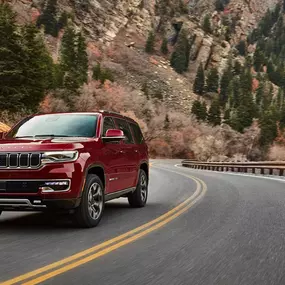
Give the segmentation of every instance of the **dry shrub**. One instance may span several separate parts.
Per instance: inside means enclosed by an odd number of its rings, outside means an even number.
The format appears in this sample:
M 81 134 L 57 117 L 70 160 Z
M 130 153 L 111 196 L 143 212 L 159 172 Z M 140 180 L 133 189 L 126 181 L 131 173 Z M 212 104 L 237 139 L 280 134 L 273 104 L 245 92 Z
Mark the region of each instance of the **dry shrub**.
M 114 46 L 112 57 L 113 58 L 115 62 L 117 62 L 121 64 L 130 71 L 135 71 L 139 73 L 145 73 L 149 68 L 150 64 L 149 64 L 147 56 L 142 55 L 144 54 L 139 54 L 136 50 L 129 48 L 125 46 L 120 46 L 118 47 Z
M 275 144 L 270 147 L 268 155 L 269 160 L 274 161 L 284 161 L 285 159 L 285 146 L 277 144 Z
M 166 141 L 161 138 L 157 138 L 157 139 L 152 140 L 148 143 L 149 149 L 149 151 L 152 156 L 152 157 L 159 158 L 168 158 L 172 157 L 172 150 L 170 146 Z
M 29 114 L 26 110 L 22 110 L 16 113 L 10 113 L 7 111 L 5 111 L 1 112 L 0 117 L 0 122 L 1 122 L 6 125 L 10 127 L 11 127 L 17 123 L 21 120 L 26 116 Z
M 40 105 L 40 112 L 44 113 L 61 112 L 66 112 L 70 110 L 70 108 L 64 100 L 60 98 L 56 97 L 52 94 L 48 94 L 45 98 Z

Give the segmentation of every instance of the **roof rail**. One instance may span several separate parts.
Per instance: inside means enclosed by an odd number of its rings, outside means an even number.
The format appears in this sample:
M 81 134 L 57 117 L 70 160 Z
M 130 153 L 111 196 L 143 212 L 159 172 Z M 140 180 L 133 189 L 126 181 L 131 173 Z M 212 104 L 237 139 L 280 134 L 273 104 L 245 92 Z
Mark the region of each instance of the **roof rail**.
M 117 112 L 112 111 L 100 110 L 98 111 L 101 113 L 117 115 L 125 119 L 130 120 L 136 123 L 137 123 L 136 121 L 131 118 L 121 114 Z
M 110 114 L 119 115 L 123 117 L 125 116 L 117 112 L 111 111 L 101 110 L 98 112 Z

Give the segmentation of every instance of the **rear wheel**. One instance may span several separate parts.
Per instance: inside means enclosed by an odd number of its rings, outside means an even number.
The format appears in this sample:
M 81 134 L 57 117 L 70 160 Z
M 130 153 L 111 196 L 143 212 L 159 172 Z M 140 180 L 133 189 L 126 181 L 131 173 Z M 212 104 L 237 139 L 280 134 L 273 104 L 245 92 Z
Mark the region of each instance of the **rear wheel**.
M 132 193 L 129 194 L 128 199 L 129 203 L 131 207 L 144 207 L 146 204 L 148 196 L 148 179 L 146 174 L 144 170 L 140 169 L 138 183 L 137 182 L 136 190 Z
M 82 199 L 80 205 L 76 210 L 74 215 L 75 221 L 80 227 L 89 228 L 94 227 L 98 225 L 102 217 L 104 210 L 105 199 L 104 198 L 104 188 L 103 184 L 101 180 L 97 175 L 93 174 L 88 174 L 82 196 Z

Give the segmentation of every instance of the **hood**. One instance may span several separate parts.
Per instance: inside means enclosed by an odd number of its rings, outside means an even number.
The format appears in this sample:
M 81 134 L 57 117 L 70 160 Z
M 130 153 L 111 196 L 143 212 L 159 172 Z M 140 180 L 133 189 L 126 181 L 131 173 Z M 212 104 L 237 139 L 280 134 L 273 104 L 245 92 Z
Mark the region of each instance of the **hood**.
M 0 140 L 0 152 L 32 152 L 34 151 L 39 152 L 44 151 L 67 150 L 78 150 L 84 147 L 84 143 L 88 143 L 89 142 L 94 141 L 94 138 L 81 138 L 71 137 L 69 138 L 56 138 L 34 139 L 4 139 Z

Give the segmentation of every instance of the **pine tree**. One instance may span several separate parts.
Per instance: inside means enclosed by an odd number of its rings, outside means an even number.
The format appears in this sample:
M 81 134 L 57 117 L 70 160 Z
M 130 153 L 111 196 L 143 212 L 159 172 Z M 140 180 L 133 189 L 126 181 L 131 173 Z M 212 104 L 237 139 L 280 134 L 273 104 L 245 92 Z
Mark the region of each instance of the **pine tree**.
M 198 94 L 199 95 L 203 95 L 205 87 L 205 79 L 204 68 L 202 63 L 201 62 L 197 71 L 196 77 L 194 82 L 193 89 L 194 93 Z
M 246 42 L 243 40 L 242 39 L 236 47 L 239 52 L 240 55 L 242 56 L 246 56 L 247 52 Z
M 95 80 L 99 80 L 101 75 L 101 66 L 99 62 L 98 64 L 93 67 L 93 74 L 92 78 Z
M 166 38 L 164 38 L 162 42 L 161 49 L 161 53 L 165 55 L 167 55 L 169 51 L 168 48 L 168 42 Z
M 24 75 L 23 77 L 25 55 L 24 50 L 21 44 L 21 38 L 18 32 L 18 28 L 16 24 L 16 16 L 8 4 L 0 4 L 0 110 L 16 110 L 22 107 L 21 105 L 21 101 L 28 93 L 24 86 Z
M 67 27 L 63 36 L 61 46 L 61 66 L 64 73 L 64 77 L 63 82 L 65 88 L 71 91 L 75 91 L 76 90 L 80 87 L 80 83 L 78 79 L 78 73 L 76 63 L 77 58 L 76 35 L 74 30 L 73 27 L 69 26 L 70 27 Z
M 205 102 L 201 103 L 199 100 L 195 100 L 192 106 L 191 111 L 192 114 L 195 115 L 196 119 L 200 121 L 205 121 L 207 118 L 207 107 Z
M 234 75 L 240 75 L 242 71 L 242 65 L 241 64 L 237 59 L 234 64 Z
M 265 148 L 269 146 L 274 140 L 277 136 L 278 132 L 277 131 L 277 123 L 278 117 L 276 109 L 272 106 L 270 109 L 265 112 L 261 120 L 259 125 L 261 130 L 260 137 L 259 141 L 261 146 L 265 147 Z
M 211 92 L 218 93 L 219 85 L 219 74 L 217 68 L 216 69 L 215 67 L 211 69 L 208 74 L 206 84 L 206 88 L 207 92 Z
M 155 39 L 155 35 L 153 31 L 150 31 L 148 35 L 147 42 L 146 41 L 145 51 L 148 53 L 153 53 L 154 49 Z
M 220 102 L 222 106 L 224 106 L 228 100 L 228 87 L 231 81 L 231 77 L 232 77 L 231 73 L 228 69 L 226 70 L 225 70 L 221 78 L 220 87 Z
M 241 74 L 240 79 L 240 87 L 243 94 L 251 93 L 252 91 L 252 82 L 253 80 L 251 72 L 249 69 L 247 69 Z
M 254 67 L 257 72 L 261 71 L 262 66 L 266 63 L 265 61 L 265 57 L 263 52 L 258 48 L 257 48 L 254 54 Z
M 46 90 L 53 87 L 53 63 L 51 58 L 47 51 L 43 40 L 37 28 L 32 25 L 25 25 L 21 28 L 16 25 L 15 15 L 7 4 L 0 4 L 0 110 L 17 111 L 21 109 L 36 111 L 37 107 L 44 96 Z
M 172 54 L 171 59 L 171 65 L 174 69 L 176 72 L 181 74 L 188 69 L 190 47 L 188 39 L 186 32 L 182 30 L 179 35 L 178 41 L 175 50 Z
M 220 12 L 225 10 L 223 9 L 225 8 L 224 5 L 223 0 L 216 0 L 215 4 L 216 10 Z
M 204 17 L 202 25 L 203 30 L 207 33 L 211 33 L 212 32 L 211 19 L 209 14 L 208 14 Z
M 61 14 L 57 24 L 58 30 L 60 30 L 66 27 L 68 22 L 68 14 L 65 10 L 64 12 L 61 13 L 63 14 Z
M 259 84 L 259 85 L 256 91 L 256 94 L 255 98 L 256 104 L 259 110 L 259 112 L 260 114 L 262 110 L 262 106 L 265 94 L 265 88 L 264 83 L 262 80 Z
M 53 87 L 53 81 L 51 80 L 53 77 L 53 63 L 51 58 L 46 48 L 43 40 L 37 28 L 33 25 L 27 25 L 22 28 L 23 44 L 25 48 L 25 58 L 24 67 L 25 65 L 24 74 L 25 80 L 24 82 L 27 93 L 22 99 L 22 104 L 28 106 L 29 109 L 35 111 L 40 103 L 44 97 L 46 90 Z
M 207 110 L 207 106 L 205 101 L 204 101 L 201 106 L 200 118 L 202 121 L 206 121 L 208 115 Z
M 77 38 L 76 55 L 76 62 L 75 62 L 77 67 L 78 79 L 79 84 L 82 85 L 87 82 L 88 78 L 88 59 L 87 50 L 86 52 L 87 47 L 84 36 L 83 36 L 81 32 L 77 34 Z
M 200 101 L 199 100 L 195 100 L 192 106 L 191 111 L 192 114 L 195 115 L 196 119 L 199 120 L 200 120 L 200 115 L 202 106 Z
M 220 104 L 218 100 L 214 100 L 211 105 L 208 114 L 208 119 L 207 117 L 209 124 L 210 124 L 214 126 L 222 124 L 221 123 L 221 115 Z
M 38 17 L 37 21 L 37 25 L 39 28 L 42 24 L 43 25 L 45 29 L 45 33 L 53 36 L 56 37 L 58 36 L 58 32 L 57 13 L 57 0 L 47 0 L 47 2 L 42 14 Z

